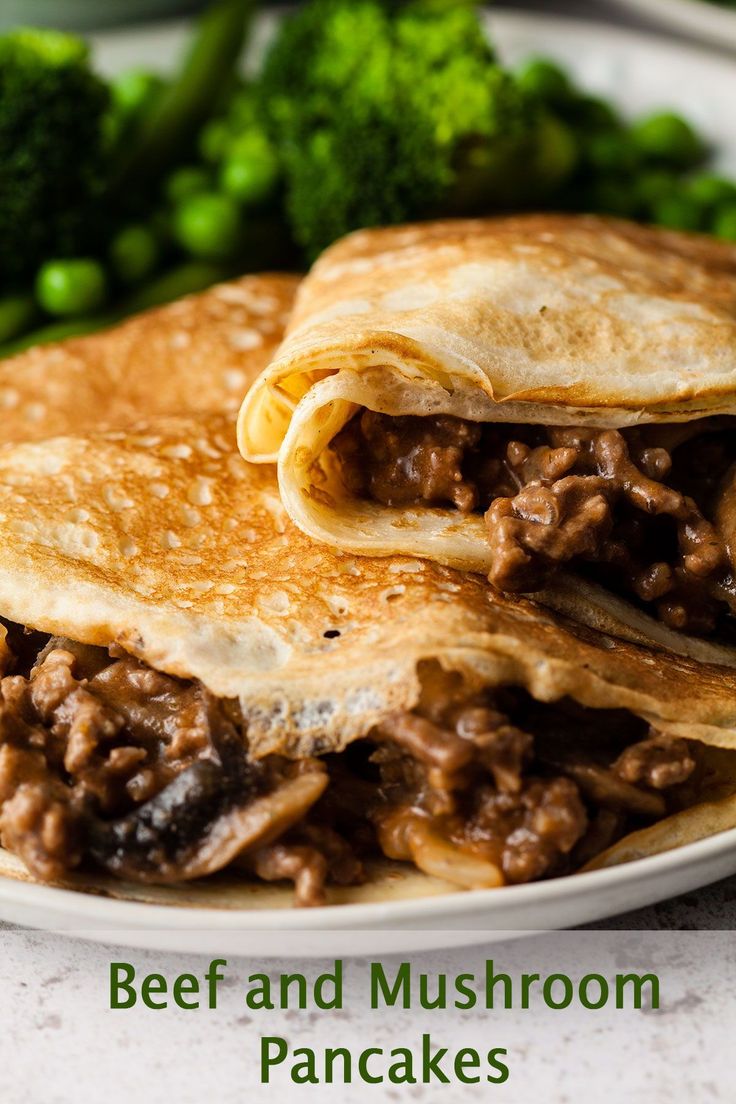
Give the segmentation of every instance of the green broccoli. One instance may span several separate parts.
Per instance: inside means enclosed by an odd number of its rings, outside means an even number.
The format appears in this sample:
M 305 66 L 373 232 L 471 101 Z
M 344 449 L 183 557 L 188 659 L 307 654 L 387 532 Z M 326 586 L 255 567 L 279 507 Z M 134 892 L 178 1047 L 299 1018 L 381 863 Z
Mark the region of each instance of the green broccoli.
M 104 122 L 108 101 L 107 87 L 89 68 L 86 46 L 78 38 L 52 31 L 19 28 L 0 37 L 0 285 L 3 290 L 25 283 L 46 258 L 81 254 L 94 246 L 99 229 L 98 216 L 106 169 Z
M 333 240 L 355 227 L 393 223 L 440 214 L 463 214 L 538 199 L 540 191 L 553 190 L 572 168 L 575 147 L 562 124 L 553 119 L 499 66 L 472 5 L 443 6 L 417 0 L 401 4 L 387 0 L 314 0 L 284 23 L 267 56 L 259 85 L 265 123 L 281 155 L 286 184 L 287 209 L 297 243 L 312 257 Z

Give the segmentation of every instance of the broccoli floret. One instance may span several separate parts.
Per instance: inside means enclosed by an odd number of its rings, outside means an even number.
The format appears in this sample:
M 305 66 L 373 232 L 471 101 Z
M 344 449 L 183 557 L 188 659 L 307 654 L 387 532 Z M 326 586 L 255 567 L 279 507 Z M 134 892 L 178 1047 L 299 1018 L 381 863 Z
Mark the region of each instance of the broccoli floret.
M 86 45 L 73 36 L 47 30 L 19 29 L 0 36 L 0 283 L 4 289 L 26 281 L 46 258 L 81 254 L 94 244 L 99 227 L 94 214 L 104 185 L 105 169 L 104 118 L 108 102 L 107 86 L 89 69 Z
M 288 212 L 296 239 L 312 257 L 333 240 L 355 227 L 393 223 L 440 214 L 462 214 L 520 202 L 538 179 L 532 167 L 538 153 L 552 170 L 551 188 L 570 170 L 571 150 L 557 160 L 542 149 L 549 134 L 542 109 L 497 62 L 473 7 L 466 4 L 448 7 L 420 0 L 401 4 L 387 0 L 313 0 L 300 12 L 285 21 L 267 56 L 260 83 L 261 101 L 266 123 L 281 153 L 286 180 Z

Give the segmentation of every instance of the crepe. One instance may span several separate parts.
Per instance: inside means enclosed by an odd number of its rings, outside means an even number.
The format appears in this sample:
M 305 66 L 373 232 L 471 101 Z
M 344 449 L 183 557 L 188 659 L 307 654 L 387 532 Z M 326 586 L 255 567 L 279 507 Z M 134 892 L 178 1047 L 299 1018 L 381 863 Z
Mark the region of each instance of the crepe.
M 417 663 L 428 658 L 464 672 L 471 684 L 520 682 L 542 701 L 569 695 L 593 708 L 627 708 L 669 732 L 736 749 L 736 672 L 667 657 L 575 628 L 523 598 L 496 594 L 479 578 L 406 557 L 357 559 L 314 544 L 290 522 L 281 504 L 273 468 L 244 465 L 229 440 L 227 416 L 195 418 L 162 418 L 141 422 L 131 429 L 57 438 L 0 448 L 0 615 L 38 630 L 101 646 L 116 642 L 155 668 L 183 678 L 198 678 L 218 697 L 239 698 L 248 722 L 249 745 L 256 755 L 277 751 L 296 756 L 339 750 L 392 710 L 413 708 L 418 696 Z
M 239 703 L 243 726 L 241 753 L 270 771 L 275 755 L 296 758 L 303 769 L 295 778 L 290 773 L 256 810 L 251 801 L 232 832 L 233 858 L 251 841 L 266 845 L 274 823 L 280 834 L 329 790 L 327 777 L 315 758 L 340 751 L 419 706 L 428 665 L 456 673 L 462 701 L 497 685 L 521 687 L 542 703 L 570 699 L 591 710 L 629 710 L 636 718 L 637 738 L 651 725 L 658 734 L 736 749 L 736 673 L 669 657 L 582 629 L 520 597 L 497 596 L 480 578 L 404 557 L 356 559 L 312 544 L 288 519 L 279 501 L 274 469 L 245 465 L 228 442 L 228 418 L 212 415 L 186 418 L 157 418 L 130 428 L 5 446 L 0 449 L 0 614 L 8 620 L 63 639 L 55 646 L 75 651 L 69 641 L 105 648 L 113 645 L 158 671 L 199 683 L 217 699 Z M 472 886 L 493 884 L 486 859 L 448 859 L 435 839 L 422 839 L 396 858 L 414 857 L 430 876 Z M 124 879 L 146 882 L 186 880 L 217 870 L 209 840 L 161 869 L 131 861 L 106 867 Z M 729 752 L 718 772 L 719 784 L 736 792 L 736 755 Z M 700 787 L 688 802 L 700 801 Z
M 39 346 L 0 362 L 0 442 L 40 440 L 53 435 L 112 427 L 119 428 L 145 414 L 236 413 L 244 390 L 269 362 L 282 337 L 299 280 L 292 275 L 250 275 L 138 315 L 109 330 L 50 346 Z
M 224 907 L 281 903 L 282 896 L 252 888 L 268 880 L 293 879 L 300 903 L 355 900 L 493 886 L 561 871 L 584 860 L 574 849 L 605 828 L 620 847 L 635 826 L 639 852 L 667 847 L 669 824 L 680 842 L 702 832 L 701 804 L 719 803 L 718 831 L 736 823 L 736 673 L 719 666 L 694 663 L 591 631 L 520 596 L 497 594 L 481 577 L 408 556 L 358 558 L 311 542 L 290 520 L 281 502 L 274 467 L 246 465 L 237 453 L 221 361 L 210 360 L 211 327 L 202 323 L 213 304 L 228 303 L 217 331 L 226 336 L 242 323 L 235 290 L 218 289 L 105 334 L 34 354 L 38 377 L 59 378 L 59 365 L 126 365 L 125 385 L 133 396 L 160 371 L 159 412 L 132 422 L 129 401 L 114 399 L 96 411 L 79 409 L 69 400 L 48 411 L 57 435 L 19 442 L 11 419 L 0 452 L 0 664 L 0 832 L 37 877 L 129 898 Z M 148 360 L 172 320 L 191 339 L 165 366 Z M 259 331 L 276 336 L 283 299 L 273 294 Z M 239 371 L 254 378 L 263 361 L 240 349 Z M 502 832 L 482 821 L 498 798 L 506 821 Z M 413 863 L 424 876 L 396 879 L 396 861 Z M 369 829 L 385 861 L 359 850 Z M 16 878 L 23 868 L 5 855 L 0 869 Z M 230 880 L 211 887 L 204 877 L 225 868 Z
M 512 503 L 513 493 L 490 491 L 481 508 L 456 509 L 460 479 L 469 497 L 474 484 L 458 460 L 444 487 L 422 474 L 415 454 L 397 457 L 389 434 L 410 432 L 397 419 L 450 417 L 500 427 L 499 461 L 507 464 L 504 447 L 569 446 L 564 427 L 580 427 L 586 442 L 592 430 L 624 430 L 632 457 L 652 440 L 660 452 L 723 427 L 736 412 L 736 246 L 706 238 L 586 216 L 538 215 L 489 220 L 457 221 L 357 232 L 325 252 L 303 284 L 284 343 L 243 402 L 238 425 L 240 450 L 250 462 L 278 462 L 281 495 L 291 519 L 313 538 L 359 554 L 406 554 L 427 557 L 459 569 L 487 573 L 501 589 L 531 590 L 577 618 L 634 640 L 648 640 L 698 658 L 734 663 L 734 649 L 704 639 L 696 617 L 681 611 L 680 592 L 696 578 L 677 551 L 670 584 L 641 582 L 657 595 L 645 601 L 629 590 L 588 581 L 581 602 L 577 582 L 564 584 L 564 571 L 584 560 L 605 560 L 610 517 L 599 517 L 595 548 L 573 553 L 541 547 L 540 526 L 563 528 L 578 507 L 548 495 L 542 504 Z M 383 443 L 383 488 L 356 491 L 345 473 L 345 451 L 334 451 L 344 427 L 354 427 L 363 409 L 390 415 L 350 447 L 370 454 L 375 465 Z M 511 502 L 497 526 L 510 527 L 531 516 L 537 529 L 514 535 L 515 575 L 492 544 L 481 511 L 499 495 Z M 722 588 L 713 620 L 733 611 L 723 554 L 707 579 Z M 602 462 L 581 464 L 561 466 L 562 475 L 600 475 Z M 466 449 L 478 461 L 491 447 L 488 436 Z M 675 512 L 664 501 L 646 505 L 649 513 Z M 459 437 L 439 444 L 461 454 L 465 446 Z M 524 488 L 520 458 L 509 476 Z M 411 476 L 419 490 L 414 500 L 406 494 Z M 563 480 L 551 475 L 540 482 L 548 489 Z M 536 438 L 530 427 L 544 427 L 548 436 Z

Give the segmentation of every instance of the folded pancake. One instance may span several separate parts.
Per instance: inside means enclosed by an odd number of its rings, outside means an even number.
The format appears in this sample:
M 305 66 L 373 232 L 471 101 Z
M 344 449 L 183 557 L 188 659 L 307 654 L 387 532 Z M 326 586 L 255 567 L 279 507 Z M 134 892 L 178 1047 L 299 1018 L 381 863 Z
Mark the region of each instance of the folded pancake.
M 4 844 L 38 877 L 109 891 L 109 878 L 119 879 L 125 896 L 141 896 L 130 885 L 184 884 L 225 869 L 240 882 L 292 880 L 300 905 L 350 899 L 349 888 L 372 882 L 391 890 L 380 861 L 408 862 L 428 876 L 426 891 L 502 886 L 574 871 L 637 833 L 638 855 L 699 834 L 718 811 L 718 831 L 736 824 L 736 673 L 594 633 L 517 596 L 496 594 L 482 578 L 409 557 L 358 558 L 314 544 L 291 523 L 280 501 L 274 468 L 246 465 L 236 451 L 227 414 L 152 417 L 135 425 L 0 446 L 0 605 L 4 638 L 0 660 L 0 832 Z M 169 890 L 170 904 L 213 900 L 210 890 Z
M 409 554 L 485 575 L 504 593 L 531 593 L 590 626 L 708 661 L 734 664 L 736 586 L 720 501 L 723 478 L 736 460 L 736 246 L 712 239 L 586 216 L 539 215 L 490 220 L 456 221 L 358 232 L 326 251 L 302 285 L 284 343 L 245 400 L 239 417 L 239 444 L 247 460 L 278 461 L 281 496 L 292 520 L 313 538 L 358 554 Z
M 135 316 L 118 326 L 94 335 L 71 339 L 53 346 L 39 346 L 0 362 L 0 442 L 39 440 L 56 434 L 122 426 L 144 414 L 237 413 L 243 394 L 259 371 L 268 364 L 280 342 L 299 281 L 294 275 L 250 275 Z

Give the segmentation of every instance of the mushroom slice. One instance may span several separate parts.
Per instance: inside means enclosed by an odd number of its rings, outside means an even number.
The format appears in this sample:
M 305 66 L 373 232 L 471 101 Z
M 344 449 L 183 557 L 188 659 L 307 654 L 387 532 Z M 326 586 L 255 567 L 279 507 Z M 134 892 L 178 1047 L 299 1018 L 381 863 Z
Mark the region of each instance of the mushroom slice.
M 243 762 L 237 781 L 226 779 L 222 766 L 211 760 L 199 760 L 180 774 L 156 796 L 125 817 L 113 822 L 96 821 L 91 830 L 90 851 L 97 864 L 117 876 L 139 882 L 168 883 L 199 878 L 220 870 L 248 850 L 271 842 L 300 820 L 323 793 L 328 781 L 326 770 L 320 763 L 310 760 L 291 768 L 264 791 L 261 770 Z

